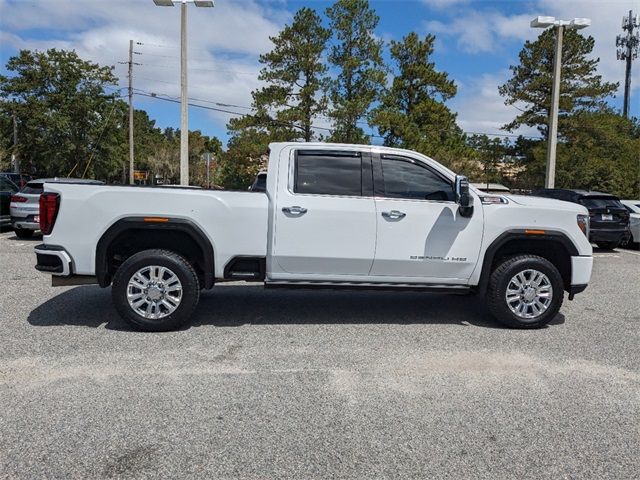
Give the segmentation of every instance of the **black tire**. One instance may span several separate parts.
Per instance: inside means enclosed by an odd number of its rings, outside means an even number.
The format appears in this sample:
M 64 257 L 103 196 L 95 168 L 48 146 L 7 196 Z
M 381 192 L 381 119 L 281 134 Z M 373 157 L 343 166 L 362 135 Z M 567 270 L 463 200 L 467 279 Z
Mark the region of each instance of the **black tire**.
M 596 243 L 599 248 L 605 250 L 613 250 L 619 246 L 621 242 L 617 241 L 609 241 L 607 242 L 598 242 Z
M 153 249 L 140 252 L 129 257 L 117 270 L 113 280 L 112 289 L 112 300 L 116 309 L 123 319 L 138 330 L 158 332 L 174 330 L 180 328 L 188 322 L 199 301 L 200 289 L 198 277 L 192 265 L 180 255 L 168 250 Z M 182 286 L 182 297 L 175 311 L 161 318 L 154 319 L 146 318 L 135 310 L 129 303 L 127 297 L 128 285 L 131 278 L 141 269 L 149 266 L 155 266 L 166 267 L 178 277 Z
M 501 324 L 514 328 L 530 329 L 543 327 L 555 318 L 562 304 L 564 295 L 564 285 L 563 280 L 557 268 L 549 261 L 541 257 L 533 255 L 522 255 L 505 259 L 495 268 L 490 276 L 487 293 L 487 305 L 490 312 Z M 506 292 L 511 279 L 519 273 L 529 269 L 537 270 L 547 276 L 551 286 L 552 297 L 547 309 L 535 318 L 525 319 L 515 314 L 510 308 L 506 299 Z
M 17 237 L 21 239 L 27 239 L 32 237 L 35 231 L 26 229 L 18 228 L 14 228 L 14 232 Z

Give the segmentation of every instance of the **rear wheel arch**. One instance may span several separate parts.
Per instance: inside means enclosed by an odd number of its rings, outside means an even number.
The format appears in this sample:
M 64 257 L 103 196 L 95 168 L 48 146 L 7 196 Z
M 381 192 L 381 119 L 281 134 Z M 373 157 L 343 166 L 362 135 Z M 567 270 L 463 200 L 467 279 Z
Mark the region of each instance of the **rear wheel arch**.
M 485 252 L 483 260 L 481 274 L 478 289 L 482 295 L 486 292 L 491 273 L 503 260 L 511 256 L 528 254 L 542 257 L 554 264 L 562 276 L 565 290 L 569 291 L 571 284 L 571 257 L 580 255 L 577 248 L 568 236 L 562 232 L 545 230 L 545 234 L 527 234 L 525 230 L 510 230 L 502 234 L 491 243 Z
M 176 252 L 191 262 L 198 274 L 202 288 L 208 289 L 212 287 L 215 281 L 214 268 L 214 250 L 210 241 L 203 231 L 195 223 L 186 219 L 159 217 L 127 217 L 119 220 L 108 228 L 97 243 L 96 250 L 95 270 L 99 285 L 104 288 L 110 285 L 120 262 L 115 256 L 124 254 L 125 258 L 141 251 L 153 248 L 159 248 Z M 162 222 L 145 221 L 145 218 L 163 218 Z

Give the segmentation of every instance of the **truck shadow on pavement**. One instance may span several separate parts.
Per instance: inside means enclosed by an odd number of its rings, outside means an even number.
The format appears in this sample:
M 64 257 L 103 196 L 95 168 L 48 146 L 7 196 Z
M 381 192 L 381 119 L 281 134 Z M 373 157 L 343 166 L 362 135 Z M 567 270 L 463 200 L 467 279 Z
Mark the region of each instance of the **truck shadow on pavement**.
M 205 326 L 238 327 L 245 325 L 298 324 L 449 324 L 490 328 L 504 328 L 489 316 L 480 298 L 471 296 L 436 294 L 413 292 L 275 290 L 266 290 L 261 286 L 233 286 L 217 286 L 212 290 L 202 292 L 199 304 L 188 328 Z M 81 286 L 66 291 L 50 299 L 31 311 L 27 321 L 34 326 L 58 326 L 71 325 L 97 328 L 103 325 L 110 330 L 132 330 L 119 316 L 111 304 L 111 290 L 92 286 Z M 564 316 L 560 313 L 550 324 L 555 325 L 564 323 Z

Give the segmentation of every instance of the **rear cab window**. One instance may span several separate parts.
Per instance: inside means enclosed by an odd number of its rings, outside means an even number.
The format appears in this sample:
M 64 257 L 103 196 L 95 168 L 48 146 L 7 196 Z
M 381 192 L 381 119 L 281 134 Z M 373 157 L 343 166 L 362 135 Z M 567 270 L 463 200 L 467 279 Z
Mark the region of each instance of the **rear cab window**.
M 366 179 L 367 168 L 370 173 L 370 162 L 363 161 L 364 153 L 357 151 L 327 151 L 297 150 L 295 159 L 293 192 L 297 194 L 329 195 L 342 196 L 366 196 L 368 189 L 363 190 L 363 172 Z
M 43 193 L 43 183 L 39 183 L 29 182 L 21 191 L 20 193 L 27 194 L 31 194 L 38 195 L 42 193 Z

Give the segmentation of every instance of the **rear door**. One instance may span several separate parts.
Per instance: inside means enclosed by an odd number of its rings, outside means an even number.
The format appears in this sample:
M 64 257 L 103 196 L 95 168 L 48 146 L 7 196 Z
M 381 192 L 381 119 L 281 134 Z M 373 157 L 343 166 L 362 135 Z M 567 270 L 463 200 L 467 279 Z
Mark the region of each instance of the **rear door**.
M 455 200 L 453 181 L 416 157 L 373 153 L 375 199 L 378 228 L 376 254 L 371 275 L 400 277 L 413 282 L 430 282 L 465 283 L 475 268 L 478 259 L 483 233 L 483 210 L 478 198 L 474 198 L 475 210 L 471 218 L 461 217 Z
M 272 248 L 273 259 L 280 272 L 297 279 L 328 278 L 334 276 L 357 276 L 368 275 L 373 262 L 376 238 L 376 216 L 373 195 L 371 159 L 369 147 L 333 149 L 298 149 L 287 152 L 290 157 L 287 163 L 280 163 L 290 166 L 286 172 L 278 174 L 277 196 L 274 217 L 274 242 Z

